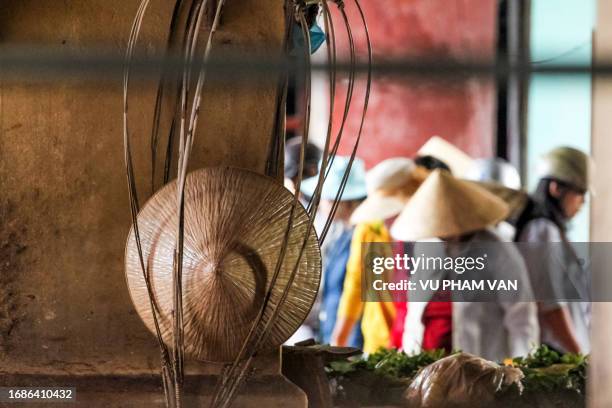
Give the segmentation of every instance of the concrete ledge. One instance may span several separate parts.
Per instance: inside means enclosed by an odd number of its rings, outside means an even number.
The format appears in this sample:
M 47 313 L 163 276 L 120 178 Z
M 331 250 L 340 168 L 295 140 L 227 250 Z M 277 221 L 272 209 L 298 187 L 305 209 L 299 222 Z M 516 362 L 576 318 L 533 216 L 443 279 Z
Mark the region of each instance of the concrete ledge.
M 161 376 L 68 376 L 6 375 L 0 377 L 0 387 L 76 387 L 76 403 L 35 403 L 35 407 L 93 407 L 165 407 Z M 288 407 L 307 407 L 306 394 L 281 375 L 270 375 L 249 379 L 242 388 L 240 394 L 233 405 L 235 407 L 281 408 Z M 185 382 L 185 407 L 194 407 L 207 406 L 216 387 L 216 376 L 187 376 Z M 12 407 L 26 406 L 31 407 L 33 403 L 23 404 L 4 404 L 0 403 L 0 407 Z

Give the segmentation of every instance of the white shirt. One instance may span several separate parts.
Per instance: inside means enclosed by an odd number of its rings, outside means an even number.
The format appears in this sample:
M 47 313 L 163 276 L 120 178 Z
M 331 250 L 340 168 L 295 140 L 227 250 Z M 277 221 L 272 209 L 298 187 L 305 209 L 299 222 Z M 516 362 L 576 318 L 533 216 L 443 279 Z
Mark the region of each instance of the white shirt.
M 453 348 L 477 355 L 490 360 L 500 362 L 505 358 L 525 355 L 539 343 L 539 329 L 536 303 L 527 301 L 506 301 L 501 299 L 491 302 L 453 302 Z M 516 279 L 521 289 L 522 298 L 527 299 L 532 298 L 531 286 L 526 268 L 521 255 L 512 243 L 505 243 L 490 230 L 476 232 L 469 242 L 460 244 L 465 249 L 471 243 L 484 243 L 496 249 L 489 254 L 488 264 L 502 266 L 487 268 L 487 279 Z M 418 351 L 420 344 L 414 336 L 422 336 L 422 325 L 415 328 L 415 323 L 421 319 L 426 302 L 412 303 L 409 304 L 403 341 L 403 347 L 406 352 Z M 445 272 L 440 272 L 435 279 L 443 279 Z M 470 256 L 468 248 L 468 253 L 464 251 L 460 256 Z
M 539 218 L 528 222 L 519 237 L 518 242 L 524 242 L 541 244 L 532 251 L 524 251 L 525 258 L 537 299 L 544 301 L 540 302 L 542 310 L 551 310 L 562 307 L 567 307 L 572 321 L 575 335 L 582 353 L 586 354 L 590 352 L 590 303 L 574 301 L 568 302 L 562 299 L 572 298 L 572 292 L 577 290 L 582 298 L 588 298 L 588 285 L 586 273 L 582 269 L 568 243 L 563 241 L 559 227 L 551 221 L 545 218 Z M 561 344 L 553 333 L 544 325 L 542 331 L 542 342 L 546 343 L 563 352 L 567 351 Z M 562 260 L 559 262 L 553 262 L 554 258 Z M 547 243 L 556 243 L 552 245 L 544 245 Z

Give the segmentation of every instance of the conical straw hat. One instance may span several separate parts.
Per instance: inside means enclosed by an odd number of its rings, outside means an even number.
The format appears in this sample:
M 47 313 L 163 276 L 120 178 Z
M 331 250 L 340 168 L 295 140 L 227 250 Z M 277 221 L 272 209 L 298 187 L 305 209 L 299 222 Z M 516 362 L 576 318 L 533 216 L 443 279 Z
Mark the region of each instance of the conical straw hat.
M 505 202 L 491 193 L 473 183 L 457 179 L 445 171 L 436 170 L 427 179 L 413 196 L 392 226 L 391 233 L 395 239 L 405 241 L 414 241 L 426 238 L 447 238 L 477 231 L 497 223 L 504 219 L 509 214 L 509 207 Z
M 281 185 L 259 174 L 233 168 L 210 168 L 189 173 L 186 181 L 185 196 L 183 283 L 184 338 L 186 354 L 198 360 L 226 362 L 235 358 L 263 303 L 264 295 L 270 284 L 281 248 L 289 218 L 293 195 Z M 149 267 L 154 300 L 159 310 L 161 331 L 166 344 L 172 344 L 173 263 L 177 226 L 176 183 L 171 183 L 153 196 L 137 216 L 145 263 Z M 263 347 L 268 350 L 279 346 L 294 333 L 309 313 L 317 293 L 321 274 L 321 262 L 318 242 L 313 228 L 311 232 L 296 275 L 287 297 Z M 139 262 L 133 228 L 126 246 L 126 275 L 131 298 L 139 315 L 150 330 L 155 331 L 147 290 Z M 309 218 L 304 209 L 297 204 L 284 262 L 272 293 L 271 304 L 278 304 L 284 288 L 295 265 L 304 239 Z M 270 317 L 272 310 L 268 307 L 264 316 L 266 320 Z
M 353 211 L 350 220 L 352 224 L 388 219 L 399 214 L 412 196 L 429 174 L 428 170 L 420 166 L 416 166 L 412 160 L 404 158 L 392 158 L 382 162 L 370 170 L 366 177 L 366 181 L 368 189 L 368 198 Z
M 528 194 L 524 191 L 510 188 L 496 182 L 474 181 L 465 181 L 472 183 L 488 191 L 504 201 L 509 206 L 510 212 L 506 219 L 509 220 L 515 220 L 523 211 L 528 201 Z
M 442 161 L 448 165 L 455 176 L 462 177 L 467 174 L 470 169 L 474 167 L 474 161 L 471 157 L 451 143 L 438 136 L 433 136 L 420 148 L 417 154 L 421 156 L 432 156 Z

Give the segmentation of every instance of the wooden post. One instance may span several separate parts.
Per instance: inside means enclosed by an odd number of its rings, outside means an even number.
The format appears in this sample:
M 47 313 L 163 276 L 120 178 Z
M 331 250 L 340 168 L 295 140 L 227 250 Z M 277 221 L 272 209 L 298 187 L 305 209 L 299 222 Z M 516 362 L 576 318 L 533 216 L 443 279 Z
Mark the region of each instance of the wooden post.
M 0 82 L 0 358 L 3 373 L 49 375 L 139 375 L 159 373 L 159 352 L 154 338 L 139 319 L 130 301 L 124 277 L 124 248 L 130 224 L 126 179 L 123 161 L 122 121 L 122 77 L 108 74 L 94 78 L 62 77 L 52 81 L 38 80 Z M 5 1 L 0 8 L 0 41 L 3 45 L 38 44 L 52 51 L 82 53 L 103 50 L 122 60 L 132 20 L 140 0 L 99 0 L 79 1 Z M 222 165 L 233 165 L 264 173 L 273 128 L 278 83 L 274 81 L 246 85 L 222 83 L 208 83 L 191 163 L 193 168 Z M 223 22 L 215 42 L 215 51 L 246 51 L 279 52 L 285 29 L 284 0 L 241 0 L 228 2 L 223 14 Z M 156 82 L 135 81 L 130 111 L 138 182 L 143 192 L 141 203 L 147 199 L 150 173 L 149 141 Z M 159 53 L 165 44 L 172 2 L 154 0 L 146 17 L 140 47 L 150 53 Z
M 591 242 L 612 242 L 612 218 L 610 210 L 612 206 L 612 192 L 609 188 L 612 184 L 612 140 L 609 133 L 612 128 L 612 79 L 609 75 L 593 77 L 592 149 L 595 166 L 594 188 L 597 194 L 591 200 Z M 612 353 L 610 353 L 610 340 L 612 336 L 612 303 L 598 302 L 593 304 L 592 337 L 588 394 L 589 407 L 594 408 L 606 408 L 612 406 L 612 389 L 609 385 L 609 380 L 612 376 Z M 594 63 L 599 64 L 612 62 L 612 2 L 605 0 L 599 0 L 597 6 L 597 19 L 594 37 Z M 609 270 L 601 270 L 594 271 L 599 274 L 598 279 L 610 286 L 612 276 Z
M 508 160 L 523 174 L 527 107 L 528 85 L 529 77 L 523 72 L 512 72 L 505 80 L 498 84 L 498 116 L 497 139 L 497 155 Z M 525 66 L 529 58 L 529 28 L 530 0 L 506 0 L 499 3 L 499 22 L 498 57 L 505 58 L 508 64 L 512 66 Z

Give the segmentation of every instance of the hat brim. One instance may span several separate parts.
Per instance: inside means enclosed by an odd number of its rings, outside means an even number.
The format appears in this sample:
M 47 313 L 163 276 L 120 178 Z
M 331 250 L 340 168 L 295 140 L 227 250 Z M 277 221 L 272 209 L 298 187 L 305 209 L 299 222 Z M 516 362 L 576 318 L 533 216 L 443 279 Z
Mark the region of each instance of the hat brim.
M 273 300 L 284 296 L 284 307 L 278 311 L 278 318 L 270 324 L 268 335 L 261 345 L 262 350 L 277 350 L 300 326 L 308 315 L 315 300 L 321 277 L 320 248 L 314 228 L 308 229 L 309 215 L 301 205 L 294 206 L 294 196 L 275 180 L 247 170 L 225 167 L 210 167 L 192 172 L 186 178 L 184 194 L 184 225 L 183 310 L 185 354 L 197 360 L 226 363 L 233 361 L 239 353 L 253 317 L 258 313 L 267 291 Z M 149 330 L 155 333 L 158 328 L 166 345 L 173 342 L 173 278 L 178 212 L 176 201 L 177 185 L 176 179 L 162 188 L 146 203 L 138 215 L 139 246 L 133 226 L 129 234 L 125 252 L 125 270 L 128 290 L 136 311 Z M 148 263 L 149 286 L 143 274 L 140 253 Z M 286 250 L 283 265 L 275 270 L 281 248 Z M 294 217 L 294 223 L 289 235 L 284 235 L 289 217 Z M 156 322 L 151 309 L 151 296 L 157 306 L 158 318 Z M 284 285 L 292 275 L 293 283 L 287 290 Z M 277 284 L 271 285 L 274 273 L 278 276 Z M 268 305 L 264 313 L 272 313 Z
M 438 229 L 430 229 L 426 232 L 409 228 L 406 228 L 406 222 L 394 223 L 390 229 L 390 233 L 393 239 L 406 242 L 414 242 L 425 239 L 434 239 L 432 238 L 445 239 L 455 237 L 476 232 L 497 224 L 507 218 L 509 212 L 500 210 L 497 215 L 479 220 L 479 222 L 470 224 L 461 224 L 450 222 L 445 226 Z
M 346 185 L 342 195 L 339 201 L 349 201 L 363 199 L 368 196 L 365 187 Z M 310 178 L 303 180 L 300 187 L 300 191 L 305 195 L 309 197 L 313 196 L 315 192 L 319 178 L 318 175 Z M 335 200 L 339 189 L 333 187 L 326 183 L 323 186 L 321 193 L 321 198 L 325 200 Z
M 408 200 L 404 200 L 399 198 L 390 196 L 373 195 L 368 197 L 365 201 L 358 206 L 352 214 L 350 220 L 351 224 L 358 224 L 378 220 L 384 220 L 397 215 L 401 212 Z
M 319 176 L 314 176 L 316 177 L 311 177 L 307 179 L 303 179 L 300 185 L 300 191 L 305 195 L 309 197 L 313 196 L 317 186 Z
M 506 219 L 513 220 L 517 218 L 525 207 L 528 201 L 528 195 L 525 191 L 513 189 L 494 182 L 467 181 L 485 189 L 499 198 L 501 198 L 509 207 L 509 214 Z
M 455 237 L 474 232 L 496 224 L 507 218 L 510 212 L 509 206 L 500 198 L 477 184 L 464 181 L 455 178 L 446 172 L 435 170 L 412 197 L 393 224 L 390 230 L 392 238 L 403 241 L 415 241 L 425 238 L 437 237 L 443 239 Z

